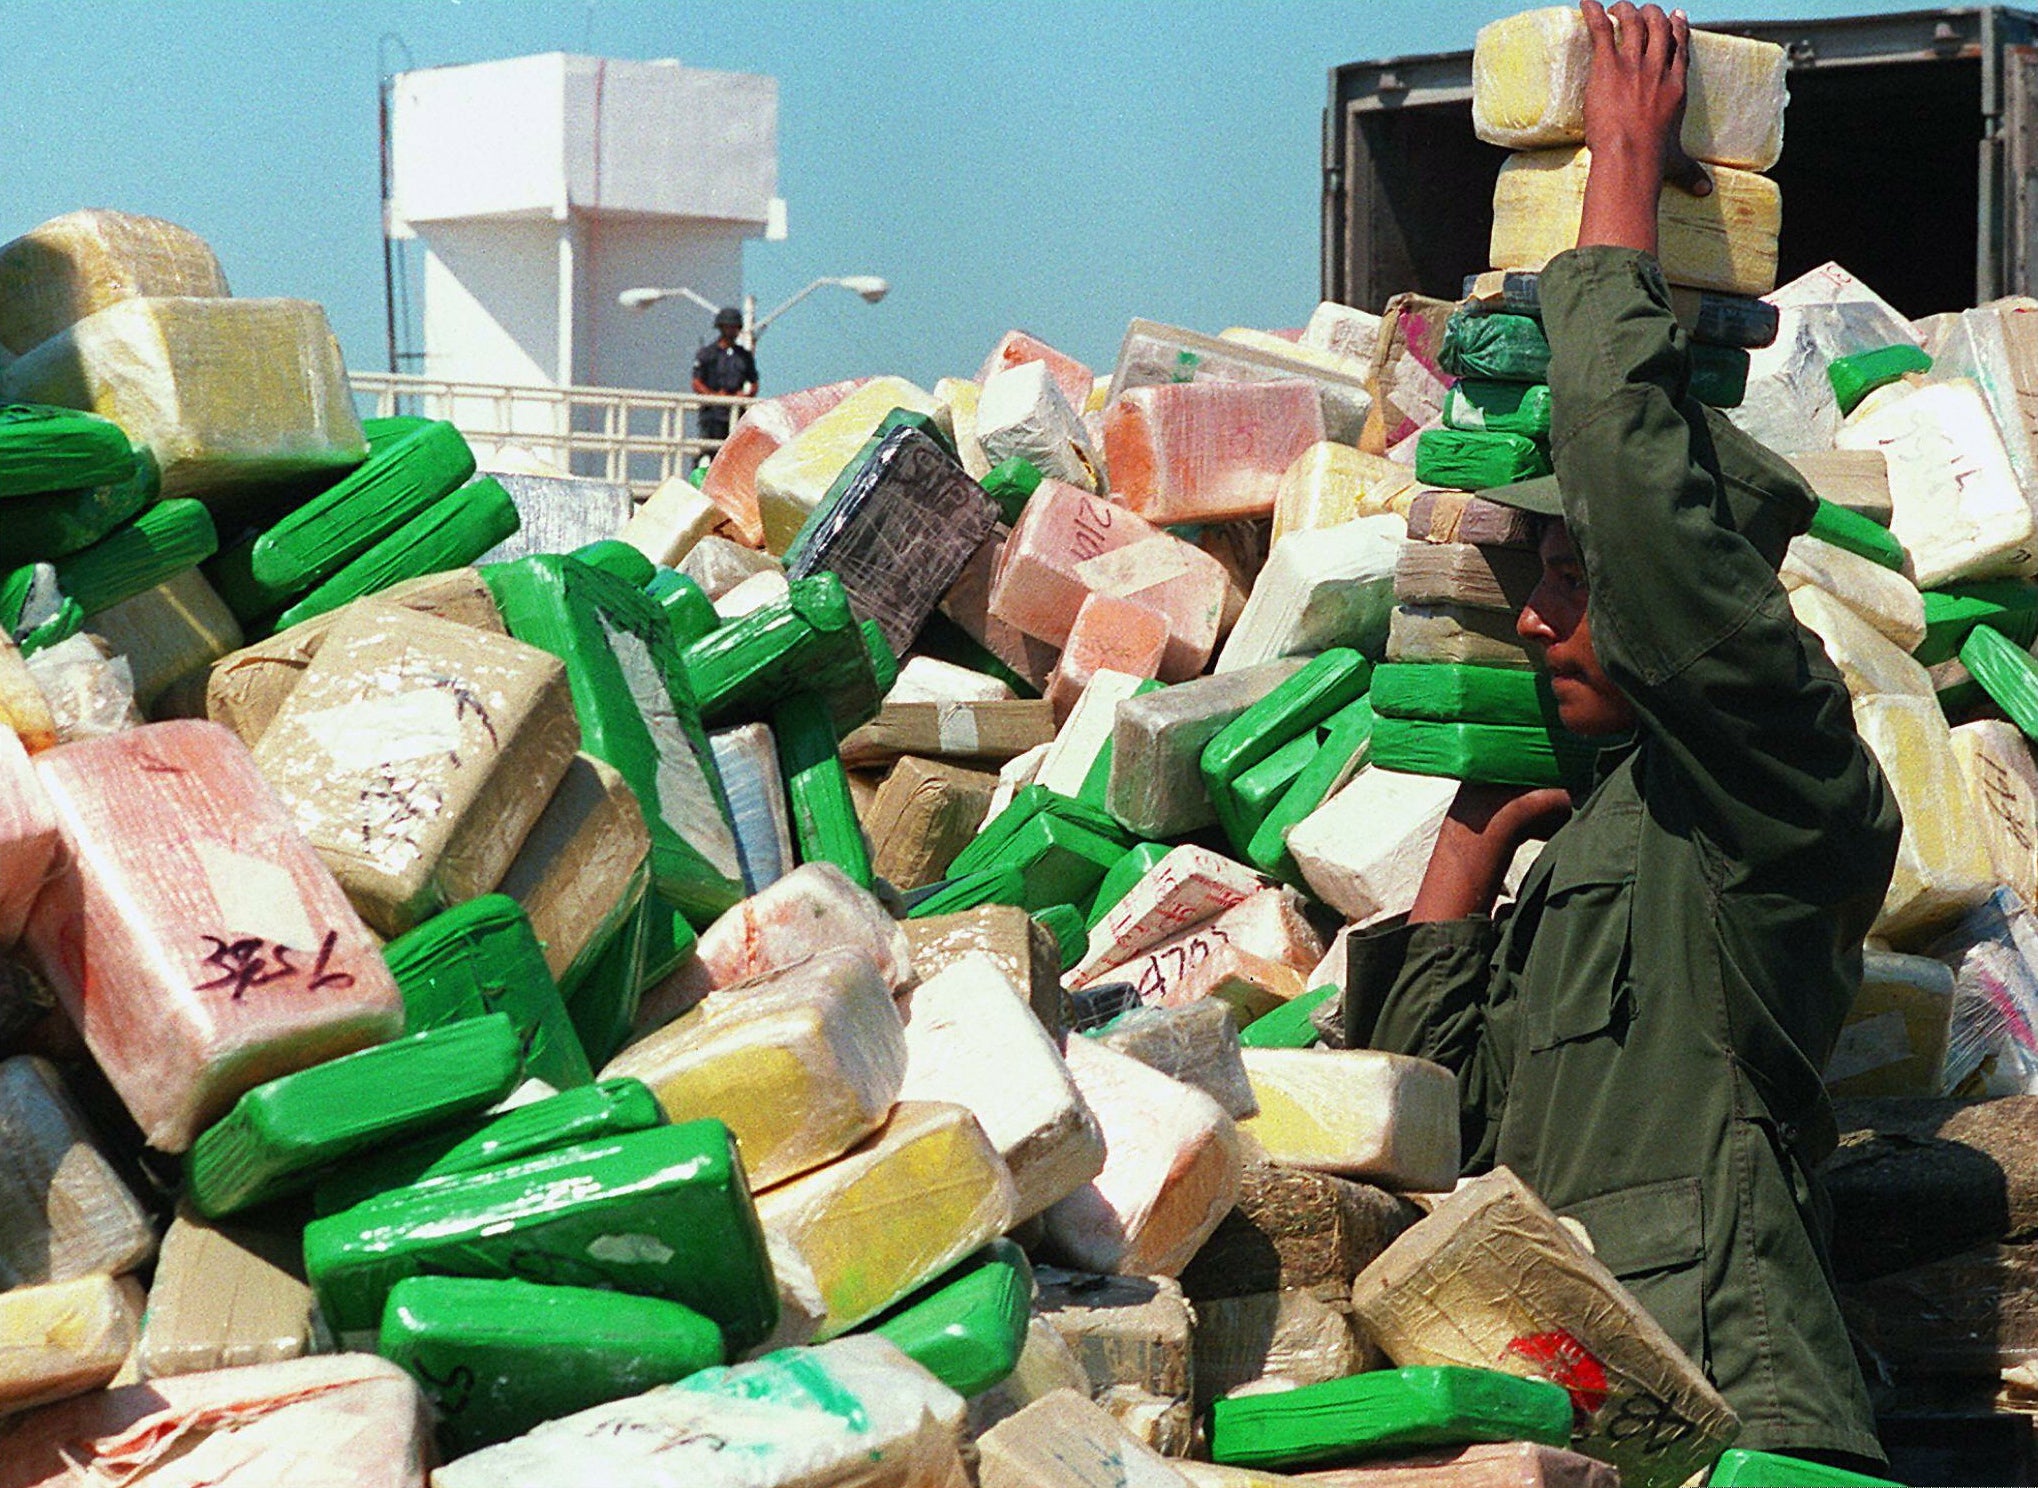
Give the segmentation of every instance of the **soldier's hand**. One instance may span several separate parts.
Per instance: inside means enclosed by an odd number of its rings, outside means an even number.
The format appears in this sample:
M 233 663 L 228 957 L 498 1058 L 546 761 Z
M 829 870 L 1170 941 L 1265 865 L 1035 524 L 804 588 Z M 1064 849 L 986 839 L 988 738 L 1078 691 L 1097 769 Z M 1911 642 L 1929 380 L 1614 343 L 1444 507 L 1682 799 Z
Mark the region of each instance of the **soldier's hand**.
M 1667 180 L 1694 195 L 1707 195 L 1713 186 L 1706 169 L 1686 153 L 1681 143 L 1690 45 L 1688 19 L 1681 9 L 1667 14 L 1655 3 L 1638 8 L 1628 0 L 1620 0 L 1609 10 L 1597 0 L 1581 0 L 1581 13 L 1591 39 L 1591 55 L 1584 101 L 1585 140 L 1595 159 L 1613 157 L 1640 162 L 1647 179 Z
M 1490 912 L 1502 889 L 1507 870 L 1517 852 L 1526 841 L 1547 839 L 1569 818 L 1574 806 L 1569 792 L 1558 788 L 1537 789 L 1468 783 L 1461 785 L 1445 818 L 1409 919 L 1413 923 L 1458 919 Z

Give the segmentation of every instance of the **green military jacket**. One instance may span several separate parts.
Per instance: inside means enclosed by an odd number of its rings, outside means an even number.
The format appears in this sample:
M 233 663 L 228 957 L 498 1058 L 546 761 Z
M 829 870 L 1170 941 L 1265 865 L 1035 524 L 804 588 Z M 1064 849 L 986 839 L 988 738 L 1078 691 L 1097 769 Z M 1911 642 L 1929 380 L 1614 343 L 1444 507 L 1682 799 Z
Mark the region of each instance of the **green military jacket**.
M 1816 638 L 1796 624 L 1773 566 L 1808 516 L 1811 498 L 1789 466 L 1686 396 L 1687 350 L 1653 257 L 1603 246 L 1559 255 L 1543 273 L 1539 290 L 1552 353 L 1553 456 L 1566 517 L 1586 569 L 1595 652 L 1640 718 L 1634 742 L 1603 753 L 1596 787 L 1535 861 L 1505 916 L 1404 927 L 1353 938 L 1344 1014 L 1347 1042 L 1440 1061 L 1459 1075 L 1468 1173 L 1504 1164 L 1592 1234 L 1599 1256 L 1715 1381 L 1744 1423 L 1740 1446 L 1882 1455 L 1830 1280 L 1816 1167 L 1836 1141 L 1821 1074 L 1861 978 L 1861 943 L 1886 893 L 1901 823 L 1891 792 L 1853 726 L 1847 692 Z

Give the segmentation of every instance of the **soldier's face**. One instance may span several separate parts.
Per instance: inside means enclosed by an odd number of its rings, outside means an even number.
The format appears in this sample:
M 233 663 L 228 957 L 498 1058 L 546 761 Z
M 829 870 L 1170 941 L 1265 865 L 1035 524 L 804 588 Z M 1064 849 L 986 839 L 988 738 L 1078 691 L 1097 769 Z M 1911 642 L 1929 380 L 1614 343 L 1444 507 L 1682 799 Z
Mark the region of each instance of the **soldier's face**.
M 1592 643 L 1587 604 L 1588 588 L 1585 571 L 1562 519 L 1545 521 L 1540 546 L 1543 574 L 1518 617 L 1516 630 L 1523 639 L 1540 647 L 1562 724 L 1574 733 L 1588 738 L 1614 735 L 1630 731 L 1636 721 L 1632 705 L 1601 668 Z

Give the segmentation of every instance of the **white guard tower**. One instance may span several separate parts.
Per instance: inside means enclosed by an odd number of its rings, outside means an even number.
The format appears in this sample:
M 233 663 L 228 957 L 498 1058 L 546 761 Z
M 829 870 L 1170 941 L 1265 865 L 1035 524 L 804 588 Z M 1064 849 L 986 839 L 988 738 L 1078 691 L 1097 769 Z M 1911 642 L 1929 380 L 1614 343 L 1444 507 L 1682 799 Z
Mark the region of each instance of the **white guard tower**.
M 672 60 L 640 62 L 557 53 L 402 73 L 393 81 L 390 233 L 424 243 L 424 364 L 412 370 L 432 379 L 465 383 L 687 390 L 693 352 L 712 335 L 709 312 L 676 300 L 651 319 L 618 306 L 619 291 L 642 284 L 687 285 L 718 304 L 741 305 L 744 240 L 783 234 L 783 203 L 777 200 L 776 80 L 766 76 L 687 68 Z M 515 419 L 521 433 L 557 433 L 556 420 L 533 409 Z

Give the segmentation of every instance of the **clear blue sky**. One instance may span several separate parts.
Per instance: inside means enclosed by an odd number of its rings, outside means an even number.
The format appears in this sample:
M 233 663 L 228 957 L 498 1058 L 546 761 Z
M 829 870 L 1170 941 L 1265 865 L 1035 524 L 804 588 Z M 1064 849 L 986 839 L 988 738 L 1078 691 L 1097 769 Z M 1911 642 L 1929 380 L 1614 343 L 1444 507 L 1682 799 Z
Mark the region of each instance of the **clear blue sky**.
M 874 309 L 840 291 L 817 294 L 776 326 L 762 348 L 767 391 L 887 370 L 922 381 L 973 370 L 1000 333 L 1020 324 L 1105 370 L 1129 319 L 1139 315 L 1198 328 L 1298 325 L 1317 301 L 1320 120 L 1330 67 L 1350 60 L 1468 47 L 1479 24 L 1522 7 L 1519 0 L 1092 0 L 952 0 L 754 0 L 175 0 L 150 4 L 89 0 L 0 0 L 8 144 L 0 164 L 0 238 L 79 205 L 111 206 L 168 217 L 201 232 L 219 252 L 237 294 L 302 296 L 324 302 L 352 366 L 384 365 L 375 102 L 380 37 L 397 35 L 420 67 L 564 49 L 772 74 L 780 80 L 780 183 L 790 205 L 791 239 L 748 249 L 747 282 L 767 309 L 818 274 L 872 272 L 892 280 L 893 295 Z M 1750 0 L 1710 14 L 1775 17 L 1912 9 L 1904 0 Z

